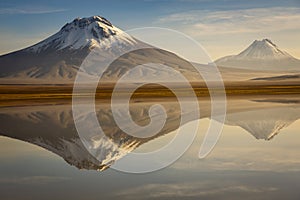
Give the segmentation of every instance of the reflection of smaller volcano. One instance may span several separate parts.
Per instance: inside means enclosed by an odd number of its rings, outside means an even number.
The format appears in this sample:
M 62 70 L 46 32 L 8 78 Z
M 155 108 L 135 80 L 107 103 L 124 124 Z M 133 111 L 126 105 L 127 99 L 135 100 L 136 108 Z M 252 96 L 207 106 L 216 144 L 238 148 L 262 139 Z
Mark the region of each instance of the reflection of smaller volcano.
M 284 128 L 288 126 L 298 119 L 300 118 L 300 108 L 294 107 L 281 108 L 263 109 L 244 112 L 228 114 L 226 118 L 226 124 L 235 126 L 239 126 L 247 131 L 252 134 L 255 138 L 260 139 L 270 140 L 276 135 Z

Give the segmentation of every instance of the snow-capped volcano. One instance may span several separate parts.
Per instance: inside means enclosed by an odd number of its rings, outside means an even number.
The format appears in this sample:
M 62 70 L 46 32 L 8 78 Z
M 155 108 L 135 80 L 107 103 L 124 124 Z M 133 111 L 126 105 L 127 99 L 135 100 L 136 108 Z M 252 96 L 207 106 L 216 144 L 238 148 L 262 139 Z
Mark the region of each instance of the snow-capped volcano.
M 250 58 L 256 59 L 254 58 L 261 59 L 276 59 L 289 58 L 293 57 L 286 52 L 279 49 L 271 40 L 267 39 L 262 39 L 264 40 L 256 40 L 247 48 L 239 54 L 237 55 L 239 58 L 243 58 L 252 59 Z
M 214 62 L 219 66 L 237 68 L 245 69 L 260 70 L 264 70 L 287 71 L 300 71 L 300 61 L 292 56 L 286 52 L 278 48 L 278 46 L 273 43 L 270 39 L 264 39 L 262 40 L 255 40 L 252 44 L 239 54 L 224 57 L 217 60 Z
M 187 77 L 191 77 L 192 81 L 200 78 L 191 64 L 175 54 L 168 51 L 156 48 L 133 37 L 116 27 L 104 17 L 97 16 L 86 18 L 78 18 L 62 27 L 60 31 L 46 39 L 28 48 L 8 54 L 0 56 L 0 84 L 73 84 L 78 72 L 89 80 L 96 78 L 101 73 L 101 81 L 113 82 L 128 72 L 128 76 L 132 80 L 139 81 L 143 81 L 146 76 L 160 76 L 167 80 L 171 79 L 170 70 L 162 70 L 148 65 L 135 71 L 127 72 L 134 66 L 141 65 L 148 63 L 163 63 L 170 67 L 178 70 Z M 84 60 L 88 57 L 94 63 L 91 68 L 84 65 L 87 63 L 91 66 L 91 62 Z M 82 63 L 84 67 L 80 68 Z M 110 63 L 109 67 L 106 66 Z
M 105 55 L 102 56 L 109 56 L 116 52 L 112 51 L 115 50 L 129 49 L 133 46 L 143 45 L 146 44 L 132 37 L 113 25 L 105 17 L 96 16 L 85 18 L 78 18 L 62 27 L 60 31 L 46 39 L 30 47 L 4 55 L 0 56 L 0 73 L 1 83 L 35 83 L 72 83 L 75 78 L 81 64 L 88 54 L 96 47 L 102 48 Z

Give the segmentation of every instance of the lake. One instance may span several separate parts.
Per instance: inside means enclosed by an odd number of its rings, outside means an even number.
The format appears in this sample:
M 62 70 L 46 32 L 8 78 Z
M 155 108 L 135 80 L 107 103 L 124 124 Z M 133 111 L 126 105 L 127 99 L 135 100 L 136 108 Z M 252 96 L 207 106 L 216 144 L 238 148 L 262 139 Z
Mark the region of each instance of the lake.
M 195 115 L 196 110 L 187 98 L 185 110 L 180 110 L 180 105 L 175 99 L 163 99 L 144 101 L 132 101 L 129 107 L 129 113 L 135 123 L 140 126 L 146 126 L 152 123 L 159 123 L 162 115 L 158 108 L 148 111 L 153 104 L 159 104 L 164 107 L 166 115 L 165 122 L 160 130 L 156 134 L 149 137 L 138 137 L 130 135 L 119 128 L 115 120 L 114 116 L 119 114 L 121 119 L 125 114 L 118 110 L 114 114 L 111 108 L 111 104 L 107 102 L 96 102 L 95 113 L 104 134 L 100 135 L 98 127 L 93 125 L 91 115 L 82 103 L 82 111 L 75 117 L 70 101 L 27 102 L 1 106 L 0 111 L 1 128 L 0 147 L 0 185 L 1 199 L 129 199 L 291 199 L 300 199 L 300 138 L 298 134 L 300 129 L 300 95 L 274 95 L 258 96 L 250 95 L 231 97 L 227 99 L 227 113 L 220 137 L 213 149 L 205 158 L 200 159 L 198 155 L 201 146 L 205 140 L 205 136 L 212 120 L 216 126 L 221 123 L 211 119 L 211 108 L 209 99 L 198 98 L 200 116 Z M 192 143 L 179 159 L 163 168 L 149 173 L 128 173 L 116 170 L 115 165 L 131 153 L 146 153 L 153 152 L 163 147 L 175 138 L 180 128 L 186 137 L 191 137 L 192 128 L 197 126 L 196 135 Z M 130 163 L 148 168 L 149 163 Z M 136 134 L 145 132 L 129 127 L 127 131 L 136 131 Z M 78 132 L 88 123 L 89 130 Z M 167 154 L 172 157 L 176 149 Z M 124 109 L 123 104 L 116 109 Z M 123 125 L 131 122 L 124 120 Z M 163 162 L 163 157 L 156 162 Z

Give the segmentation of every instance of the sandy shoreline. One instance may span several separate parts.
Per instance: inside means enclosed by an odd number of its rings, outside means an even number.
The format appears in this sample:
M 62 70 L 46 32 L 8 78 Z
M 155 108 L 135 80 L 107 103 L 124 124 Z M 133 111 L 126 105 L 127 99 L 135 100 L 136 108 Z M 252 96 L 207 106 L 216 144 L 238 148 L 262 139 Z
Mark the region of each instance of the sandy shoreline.
M 0 85 L 0 101 L 5 104 L 9 101 L 16 100 L 24 101 L 26 100 L 45 101 L 56 101 L 62 99 L 72 99 L 73 85 L 69 84 L 69 85 L 15 85 L 10 84 L 8 85 Z M 253 81 L 247 82 L 225 82 L 226 96 L 238 96 L 261 95 L 300 95 L 300 82 L 295 82 Z M 143 86 L 136 90 L 132 96 L 135 100 L 154 99 L 164 98 L 164 100 L 175 97 L 174 93 L 184 97 L 190 97 L 191 93 L 185 88 L 180 85 L 180 83 L 174 83 L 171 92 L 171 90 L 163 86 L 155 84 L 148 84 Z M 197 97 L 209 97 L 209 92 L 223 94 L 222 88 L 215 87 L 208 90 L 204 82 L 195 82 L 191 84 Z M 98 87 L 95 97 L 97 99 L 110 100 L 114 88 L 114 84 L 109 84 L 103 85 Z M 129 84 L 123 86 L 122 90 L 116 96 L 120 98 L 127 95 L 129 89 L 134 86 Z M 83 89 L 79 94 L 74 94 L 84 97 L 94 95 L 90 90 Z

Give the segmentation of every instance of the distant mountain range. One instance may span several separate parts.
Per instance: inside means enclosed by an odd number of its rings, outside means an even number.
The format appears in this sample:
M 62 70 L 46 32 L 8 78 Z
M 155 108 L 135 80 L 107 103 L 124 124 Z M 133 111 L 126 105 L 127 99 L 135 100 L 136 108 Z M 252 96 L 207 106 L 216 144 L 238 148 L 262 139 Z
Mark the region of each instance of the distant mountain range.
M 300 67 L 300 61 L 284 51 L 279 49 L 270 39 L 264 39 L 262 40 L 256 40 L 248 47 L 240 53 L 236 55 L 226 56 L 215 61 L 218 66 L 234 68 L 254 70 L 266 70 L 287 72 L 298 71 L 299 73 Z
M 185 74 L 192 79 L 199 79 L 199 77 L 190 63 L 171 52 L 154 47 L 139 40 L 129 35 L 113 25 L 107 20 L 99 15 L 87 18 L 78 18 L 62 27 L 60 31 L 52 36 L 30 47 L 1 56 L 0 57 L 0 83 L 34 83 L 36 84 L 73 83 L 77 73 L 84 73 L 85 76 L 92 76 L 89 78 L 95 78 L 103 69 L 101 59 L 112 58 L 117 56 L 121 53 L 128 51 L 133 53 L 125 55 L 118 61 L 113 63 L 113 66 L 103 73 L 103 79 L 110 81 L 114 81 L 119 78 L 132 67 L 146 63 L 162 63 Z M 142 80 L 149 73 L 170 79 L 170 71 L 162 70 L 158 70 L 147 64 L 147 72 L 144 70 L 136 71 L 132 74 L 127 74 L 135 80 Z M 84 60 L 95 47 L 99 56 L 99 66 L 95 67 L 92 71 L 80 71 L 80 66 Z M 144 49 L 141 51 L 130 51 L 133 49 Z
M 193 81 L 202 79 L 194 75 L 197 74 L 189 62 L 185 61 L 173 53 L 160 49 L 156 48 L 137 39 L 127 34 L 115 26 L 105 18 L 100 16 L 93 16 L 86 18 L 78 18 L 62 27 L 60 31 L 46 39 L 34 45 L 24 49 L 0 56 L 0 84 L 11 83 L 15 84 L 30 83 L 40 84 L 41 83 L 49 84 L 58 83 L 73 83 L 77 73 L 85 73 L 85 75 L 93 76 L 97 74 L 101 71 L 101 66 L 92 73 L 87 73 L 79 70 L 80 66 L 84 60 L 94 48 L 102 49 L 100 53 L 103 58 L 113 57 L 124 50 L 129 50 L 133 48 L 154 48 L 144 52 L 135 52 L 117 64 L 103 75 L 107 80 L 114 80 L 119 77 L 131 66 L 149 62 L 163 63 L 179 71 Z M 261 41 L 255 41 L 245 50 L 237 55 L 224 57 L 216 60 L 216 64 L 220 67 L 224 79 L 235 80 L 241 79 L 248 80 L 261 77 L 261 74 L 256 74 L 249 76 L 248 70 L 260 71 L 263 70 L 281 71 L 286 73 L 300 70 L 300 61 L 287 53 L 281 50 L 269 39 L 265 39 Z M 170 79 L 168 71 L 157 71 L 148 66 L 152 74 L 166 77 L 166 79 Z M 142 79 L 147 75 L 145 71 L 139 71 L 139 72 L 129 75 L 135 79 Z M 205 73 L 210 65 L 201 65 L 202 72 Z M 282 74 L 268 74 L 272 76 L 278 76 Z

